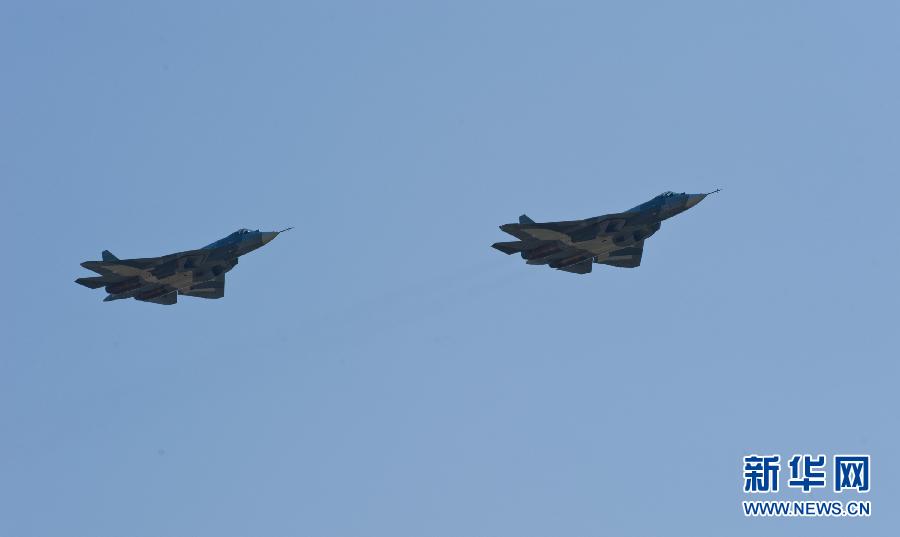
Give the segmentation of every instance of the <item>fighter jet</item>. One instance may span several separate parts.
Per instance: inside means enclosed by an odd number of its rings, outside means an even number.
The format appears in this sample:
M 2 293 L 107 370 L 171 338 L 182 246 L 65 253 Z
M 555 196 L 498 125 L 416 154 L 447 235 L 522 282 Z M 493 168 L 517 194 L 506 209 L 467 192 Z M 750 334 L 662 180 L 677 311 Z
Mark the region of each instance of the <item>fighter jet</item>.
M 102 251 L 102 261 L 86 261 L 80 265 L 101 275 L 100 276 L 79 278 L 74 281 L 93 290 L 104 286 L 108 295 L 104 301 L 132 298 L 141 301 L 165 305 L 176 304 L 178 295 L 215 299 L 224 297 L 225 274 L 237 265 L 238 257 L 257 249 L 270 242 L 279 234 L 293 228 L 288 228 L 280 231 L 264 232 L 241 229 L 200 249 L 176 253 L 160 257 L 131 259 L 119 259 L 107 250 Z
M 523 214 L 517 224 L 507 224 L 500 226 L 501 230 L 519 239 L 518 241 L 494 243 L 492 247 L 507 254 L 520 253 L 528 265 L 548 265 L 552 268 L 578 274 L 591 273 L 593 263 L 629 268 L 640 266 L 644 245 L 644 241 L 660 229 L 662 221 L 683 212 L 696 205 L 707 196 L 720 190 L 704 194 L 693 194 L 666 192 L 625 212 L 605 215 L 582 220 L 538 223 Z

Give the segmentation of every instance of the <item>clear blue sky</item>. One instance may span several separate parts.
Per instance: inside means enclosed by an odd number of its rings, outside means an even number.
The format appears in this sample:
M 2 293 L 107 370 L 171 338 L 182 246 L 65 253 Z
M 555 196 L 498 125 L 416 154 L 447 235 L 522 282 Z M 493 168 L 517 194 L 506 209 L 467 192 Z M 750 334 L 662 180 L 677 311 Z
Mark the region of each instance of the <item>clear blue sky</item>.
M 0 534 L 12 536 L 476 536 L 897 534 L 898 514 L 897 216 L 900 126 L 899 9 L 894 2 L 152 2 L 12 2 L 0 5 L 0 221 L 5 231 L 0 372 Z M 537 220 L 572 219 L 627 209 L 665 190 L 700 192 L 725 189 L 662 226 L 635 271 L 602 267 L 583 277 L 525 265 L 488 247 L 506 236 L 496 228 L 525 212 Z M 872 453 L 874 516 L 866 520 L 747 520 L 741 513 L 741 456 L 750 453 Z M 121 257 L 144 257 L 198 247 L 241 227 L 278 229 L 296 226 L 229 272 L 225 300 L 182 299 L 174 308 L 126 301 L 110 303 L 72 281 L 89 274 L 78 265 L 108 249 Z

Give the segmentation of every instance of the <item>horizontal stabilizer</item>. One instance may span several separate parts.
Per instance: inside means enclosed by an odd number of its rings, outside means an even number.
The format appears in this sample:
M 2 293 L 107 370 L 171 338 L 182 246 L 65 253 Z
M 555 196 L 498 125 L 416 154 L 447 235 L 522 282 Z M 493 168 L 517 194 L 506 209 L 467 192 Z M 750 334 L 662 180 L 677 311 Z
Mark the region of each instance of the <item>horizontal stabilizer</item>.
M 535 222 L 525 214 L 522 214 L 519 218 L 519 223 L 522 224 L 534 224 Z
M 102 255 L 102 260 L 106 262 L 110 262 L 117 261 L 120 260 L 108 250 L 104 250 L 101 255 Z
M 494 243 L 492 247 L 508 255 L 515 253 L 521 252 L 524 248 L 524 242 L 520 241 L 513 241 L 509 242 L 502 242 Z
M 99 261 L 85 261 L 80 264 L 82 267 L 100 274 L 104 274 L 110 272 L 103 267 L 103 262 Z
M 96 289 L 104 286 L 107 284 L 107 280 L 103 277 L 85 277 L 76 279 L 75 282 L 91 289 Z

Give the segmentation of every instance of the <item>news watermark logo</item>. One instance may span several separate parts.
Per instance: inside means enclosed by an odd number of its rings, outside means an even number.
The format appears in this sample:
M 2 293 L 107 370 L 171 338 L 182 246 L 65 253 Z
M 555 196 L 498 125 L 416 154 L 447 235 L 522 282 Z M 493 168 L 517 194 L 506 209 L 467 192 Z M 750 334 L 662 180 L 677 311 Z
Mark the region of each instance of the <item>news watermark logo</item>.
M 795 454 L 787 460 L 783 469 L 781 456 L 777 454 L 760 455 L 752 454 L 743 457 L 743 493 L 750 495 L 777 495 L 780 491 L 780 483 L 783 478 L 787 489 L 800 491 L 803 495 L 828 490 L 830 480 L 833 493 L 864 494 L 870 492 L 870 473 L 871 459 L 870 455 L 848 454 L 833 455 L 830 469 L 825 454 Z M 750 517 L 819 517 L 823 516 L 840 517 L 863 517 L 871 515 L 871 501 L 862 499 L 832 500 L 788 500 L 767 499 L 741 501 L 744 515 Z

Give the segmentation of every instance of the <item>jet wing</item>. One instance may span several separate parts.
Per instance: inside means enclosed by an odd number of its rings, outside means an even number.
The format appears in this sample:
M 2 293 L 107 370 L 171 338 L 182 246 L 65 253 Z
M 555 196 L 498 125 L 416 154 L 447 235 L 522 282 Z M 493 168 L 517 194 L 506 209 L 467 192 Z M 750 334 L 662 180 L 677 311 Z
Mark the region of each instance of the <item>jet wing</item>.
M 133 298 L 139 301 L 150 302 L 165 305 L 171 305 L 177 303 L 177 289 L 167 285 L 149 284 L 151 285 L 145 285 L 133 291 L 129 291 L 128 296 L 119 296 L 112 294 L 106 297 L 105 301 L 116 300 L 122 298 Z
M 546 264 L 553 268 L 579 274 L 586 274 L 591 272 L 592 262 L 618 267 L 633 268 L 640 266 L 643 252 L 644 240 L 639 241 L 629 246 L 600 253 L 595 253 L 580 248 L 576 245 L 563 243 L 558 241 L 533 241 L 496 242 L 493 247 L 507 254 L 520 253 L 528 264 Z
M 643 251 L 644 241 L 641 240 L 628 247 L 610 251 L 595 257 L 595 263 L 610 265 L 616 267 L 629 268 L 634 268 L 640 266 Z
M 591 264 L 594 254 L 569 242 L 565 242 L 557 240 L 545 240 L 529 239 L 529 240 L 494 243 L 493 247 L 507 254 L 520 253 L 522 257 L 529 264 L 545 264 L 553 268 L 580 274 L 585 274 L 591 272 Z
M 188 289 L 179 291 L 180 295 L 211 299 L 216 299 L 224 297 L 225 281 L 224 273 L 214 279 L 196 284 L 192 286 Z
M 581 220 L 538 223 L 534 222 L 529 222 L 513 224 L 507 224 L 500 226 L 501 230 L 522 240 L 534 239 L 545 240 L 561 240 L 567 242 L 578 242 L 598 235 L 615 233 L 627 224 L 628 218 L 635 214 L 627 212 L 610 214 Z
M 146 284 L 158 280 L 162 280 L 179 272 L 184 272 L 203 265 L 207 261 L 209 252 L 205 250 L 193 250 L 152 258 L 120 259 L 104 255 L 106 259 L 102 261 L 87 261 L 81 264 L 85 268 L 93 271 L 101 276 L 88 278 L 80 278 L 75 282 L 90 288 L 96 288 L 107 286 L 110 293 L 119 293 L 125 291 L 125 287 L 132 289 L 138 286 L 137 281 Z
M 564 267 L 559 268 L 559 270 L 579 274 L 586 274 L 592 271 L 592 259 L 587 259 L 587 260 L 571 265 Z
M 178 293 L 174 290 L 173 290 L 165 294 L 155 297 L 151 298 L 143 299 L 136 297 L 136 299 L 141 301 L 154 303 L 164 305 L 172 305 L 177 303 L 177 297 Z
M 208 250 L 193 250 L 181 252 L 159 257 L 126 259 L 105 259 L 101 261 L 87 261 L 81 264 L 85 268 L 101 274 L 112 274 L 124 276 L 132 276 L 146 270 L 153 272 L 164 271 L 171 267 L 181 269 L 198 265 L 204 262 L 209 254 Z

